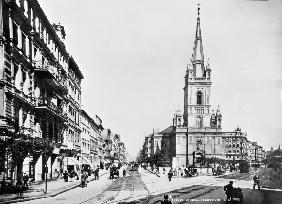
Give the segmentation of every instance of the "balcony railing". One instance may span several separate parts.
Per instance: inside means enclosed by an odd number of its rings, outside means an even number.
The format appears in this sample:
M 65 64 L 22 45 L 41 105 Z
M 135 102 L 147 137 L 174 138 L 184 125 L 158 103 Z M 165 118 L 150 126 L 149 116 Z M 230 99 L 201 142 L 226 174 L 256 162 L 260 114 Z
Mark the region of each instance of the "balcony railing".
M 62 91 L 66 94 L 68 90 L 67 87 L 67 83 L 66 79 L 59 74 L 57 68 L 49 64 L 45 64 L 41 62 L 43 61 L 35 61 L 35 72 L 36 72 L 43 78 L 47 79 L 50 85 L 57 89 Z
M 51 101 L 51 98 L 46 97 L 43 97 L 39 98 L 36 102 L 36 107 L 39 108 L 46 107 L 48 110 L 52 111 L 56 114 L 62 118 L 66 120 L 68 118 L 67 113 L 63 111 L 62 107 L 60 107 L 55 104 Z

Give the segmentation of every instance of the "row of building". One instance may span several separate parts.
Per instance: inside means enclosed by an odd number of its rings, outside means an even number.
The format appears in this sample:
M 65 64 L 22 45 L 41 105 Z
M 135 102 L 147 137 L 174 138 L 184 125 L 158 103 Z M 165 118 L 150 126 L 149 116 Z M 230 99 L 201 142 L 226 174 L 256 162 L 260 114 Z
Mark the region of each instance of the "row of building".
M 47 144 L 51 146 L 52 152 L 37 151 L 29 151 L 21 161 L 13 165 L 13 155 L 8 153 L 9 147 L 2 146 L 0 166 L 0 172 L 5 170 L 7 177 L 13 178 L 25 172 L 34 180 L 44 179 L 44 173 L 48 172 L 50 178 L 55 171 L 70 170 L 79 171 L 83 168 L 94 168 L 98 165 L 102 167 L 107 162 L 119 161 L 124 162 L 126 158 L 126 150 L 124 144 L 121 140 L 120 135 L 112 133 L 110 129 L 105 129 L 99 116 L 90 117 L 81 105 L 81 82 L 84 77 L 74 59 L 67 51 L 64 42 L 66 35 L 63 25 L 57 24 L 51 24 L 37 0 L 2 0 L 0 4 L 0 129 L 0 145 L 18 136 L 17 140 L 33 140 L 32 148 L 36 148 L 36 143 Z
M 209 62 L 204 59 L 200 21 L 200 16 L 199 12 L 200 8 L 198 8 L 198 12 L 196 30 L 192 56 L 186 70 L 184 92 L 184 110 L 183 114 L 179 109 L 174 115 L 171 126 L 162 131 L 155 131 L 151 134 L 147 135 L 141 152 L 141 157 L 146 158 L 151 157 L 158 152 L 163 156 L 172 167 L 179 167 L 191 165 L 202 165 L 205 157 L 215 157 L 227 160 L 246 160 L 256 162 L 261 162 L 265 157 L 266 151 L 255 142 L 251 142 L 248 138 L 246 133 L 242 132 L 238 126 L 235 131 L 222 131 L 222 115 L 219 107 L 214 111 L 211 106 L 211 91 L 212 81 L 211 68 Z

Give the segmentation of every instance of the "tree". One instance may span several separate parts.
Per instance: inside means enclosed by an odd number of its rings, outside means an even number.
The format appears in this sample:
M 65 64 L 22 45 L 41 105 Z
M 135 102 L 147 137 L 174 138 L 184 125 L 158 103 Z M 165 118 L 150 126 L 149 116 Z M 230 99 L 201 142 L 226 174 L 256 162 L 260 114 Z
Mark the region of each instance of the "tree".
M 250 168 L 249 162 L 247 161 L 240 161 L 239 163 L 239 167 L 240 173 L 248 173 Z
M 282 166 L 282 150 L 278 148 L 279 149 L 275 150 L 274 151 L 269 153 L 266 159 L 266 164 L 267 164 L 269 168 L 274 168 L 276 170 Z

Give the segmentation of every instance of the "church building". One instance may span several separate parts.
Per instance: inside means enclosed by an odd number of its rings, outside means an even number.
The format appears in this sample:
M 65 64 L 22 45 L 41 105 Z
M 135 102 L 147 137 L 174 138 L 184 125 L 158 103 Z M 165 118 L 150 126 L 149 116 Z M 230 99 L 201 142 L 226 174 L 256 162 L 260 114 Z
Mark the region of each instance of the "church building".
M 247 134 L 242 132 L 239 127 L 234 131 L 222 131 L 222 116 L 219 105 L 214 111 L 211 105 L 211 94 L 212 78 L 210 63 L 204 59 L 203 44 L 200 23 L 200 8 L 198 8 L 196 30 L 192 57 L 189 63 L 185 74 L 184 97 L 184 114 L 179 110 L 174 114 L 172 126 L 168 127 L 164 131 L 151 133 L 145 139 L 144 151 L 148 158 L 155 153 L 157 148 L 167 157 L 171 166 L 176 168 L 193 164 L 197 166 L 203 165 L 205 157 L 215 157 L 228 160 L 248 160 L 248 156 L 249 148 L 254 148 L 248 144 L 254 144 L 247 140 Z M 262 154 L 252 159 L 263 159 L 264 155 Z M 262 153 L 264 150 L 258 144 L 255 148 L 260 147 Z

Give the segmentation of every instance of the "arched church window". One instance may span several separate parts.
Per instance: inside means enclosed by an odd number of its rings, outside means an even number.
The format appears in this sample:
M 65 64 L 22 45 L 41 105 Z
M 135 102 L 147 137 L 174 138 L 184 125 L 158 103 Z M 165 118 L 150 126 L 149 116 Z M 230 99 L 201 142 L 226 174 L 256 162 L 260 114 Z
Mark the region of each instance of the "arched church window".
M 202 105 L 202 93 L 203 92 L 199 91 L 197 93 L 197 105 Z
M 196 122 L 196 124 L 198 128 L 202 128 L 203 124 L 202 119 L 202 117 L 197 117 Z

